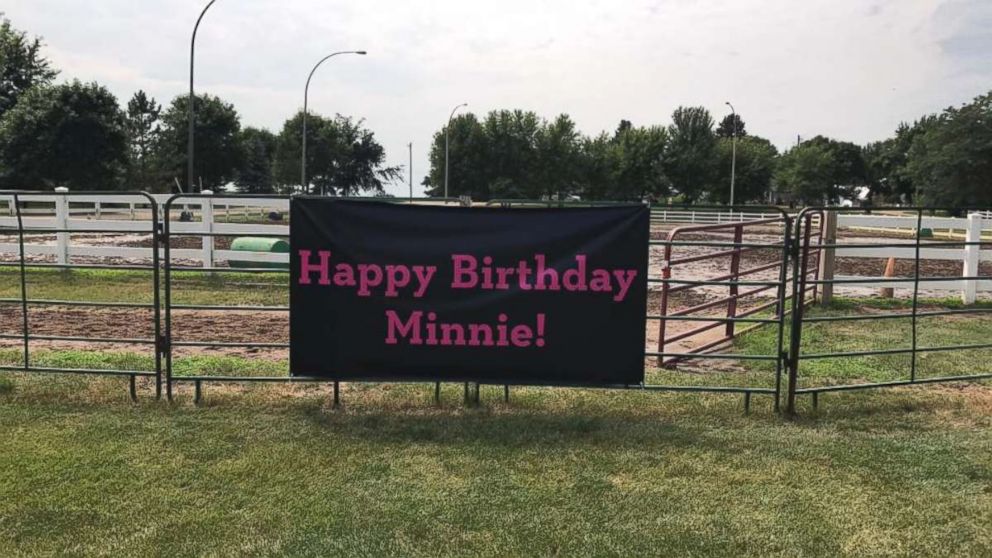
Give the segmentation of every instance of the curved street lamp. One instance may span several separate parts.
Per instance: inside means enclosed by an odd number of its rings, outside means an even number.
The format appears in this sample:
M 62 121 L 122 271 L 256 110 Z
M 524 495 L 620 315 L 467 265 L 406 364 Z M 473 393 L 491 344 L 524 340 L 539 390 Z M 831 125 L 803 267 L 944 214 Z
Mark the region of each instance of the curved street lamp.
M 192 193 L 194 181 L 194 131 L 195 127 L 194 120 L 194 71 L 195 45 L 198 28 L 204 16 L 209 9 L 217 0 L 211 0 L 201 12 L 197 20 L 192 34 L 190 50 L 190 69 L 189 86 L 188 109 L 188 135 L 187 158 L 188 167 L 187 171 L 187 187 Z
M 446 199 L 449 195 L 449 190 L 448 186 L 449 182 L 449 133 L 451 121 L 459 108 L 467 107 L 469 103 L 462 103 L 454 108 L 449 116 L 448 123 L 445 130 L 445 176 L 444 183 L 445 187 L 444 192 L 444 196 Z
M 303 119 L 302 126 L 301 176 L 301 188 L 303 188 L 305 193 L 309 193 L 306 174 L 307 136 L 308 93 L 311 80 L 318 68 L 327 60 L 335 56 L 343 54 L 350 54 L 365 55 L 368 53 L 362 49 L 355 51 L 345 51 L 335 52 L 323 58 L 315 64 L 310 73 L 306 82 L 304 97 Z

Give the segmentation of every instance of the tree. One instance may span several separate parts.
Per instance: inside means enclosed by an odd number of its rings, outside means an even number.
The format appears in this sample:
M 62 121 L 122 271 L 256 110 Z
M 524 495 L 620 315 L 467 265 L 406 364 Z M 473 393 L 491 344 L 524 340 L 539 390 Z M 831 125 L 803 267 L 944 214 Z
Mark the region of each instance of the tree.
M 716 138 L 713 132 L 713 121 L 708 111 L 702 107 L 678 107 L 672 115 L 673 124 L 667 129 L 669 138 L 665 155 L 665 171 L 675 191 L 683 196 L 685 202 L 691 203 L 699 199 L 702 194 L 709 189 L 715 174 L 715 161 Z
M 778 154 L 777 148 L 766 139 L 755 136 L 746 136 L 736 138 L 736 166 L 734 194 L 736 203 L 762 202 L 771 190 L 772 180 L 775 171 Z M 716 203 L 728 203 L 732 168 L 733 150 L 733 139 L 722 137 L 717 141 L 717 175 L 709 192 L 709 198 Z
M 668 179 L 664 171 L 664 153 L 669 139 L 667 129 L 658 126 L 647 128 L 621 127 L 613 140 L 616 150 L 616 155 L 614 159 L 616 165 L 614 185 L 609 197 L 616 200 L 641 200 L 647 197 L 661 197 L 669 194 Z
M 483 123 L 483 127 L 487 140 L 489 159 L 487 170 L 491 195 L 498 198 L 523 198 L 536 199 L 541 197 L 543 190 L 538 182 L 536 175 L 538 160 L 537 147 L 537 136 L 544 123 L 535 113 L 529 111 L 513 110 L 491 111 Z
M 5 113 L 12 109 L 24 93 L 35 86 L 49 85 L 58 73 L 41 54 L 42 43 L 39 37 L 29 39 L 25 32 L 14 29 L 8 19 L 2 18 L 0 22 L 0 120 Z
M 580 168 L 582 155 L 581 136 L 575 128 L 575 124 L 567 114 L 561 114 L 555 120 L 540 127 L 535 138 L 536 159 L 533 180 L 535 191 L 529 194 L 544 197 L 562 199 L 575 193 L 580 190 L 583 182 Z
M 582 171 L 584 186 L 581 192 L 583 198 L 591 200 L 630 200 L 639 201 L 649 197 L 659 198 L 669 193 L 669 183 L 664 171 L 664 154 L 668 137 L 668 131 L 662 127 L 635 127 L 628 121 L 623 119 L 612 137 L 605 134 L 583 141 Z
M 791 202 L 811 203 L 818 205 L 831 202 L 837 195 L 835 177 L 835 162 L 832 154 L 826 146 L 821 143 L 804 142 L 786 152 L 780 159 L 773 179 L 777 194 L 789 197 Z
M 465 113 L 452 119 L 449 132 L 450 167 L 449 196 L 469 195 L 472 199 L 483 200 L 490 199 L 489 180 L 488 171 L 490 164 L 488 149 L 488 140 L 481 122 L 471 113 Z M 429 156 L 430 162 L 430 171 L 422 183 L 429 196 L 444 196 L 445 152 L 445 132 L 443 128 L 434 134 Z
M 242 165 L 238 170 L 235 182 L 239 192 L 254 194 L 269 194 L 275 191 L 273 169 L 277 140 L 276 136 L 267 130 L 247 126 L 240 134 L 240 140 L 243 156 Z
M 853 187 L 864 185 L 867 180 L 867 173 L 862 148 L 854 143 L 834 140 L 821 135 L 818 135 L 803 143 L 815 144 L 823 147 L 830 155 L 833 162 L 832 169 L 832 180 L 838 188 L 838 194 L 851 195 Z
M 15 106 L 5 114 L 0 123 L 0 184 L 5 188 L 38 190 L 62 186 L 77 190 L 104 190 L 117 188 L 121 183 L 127 162 L 128 142 L 124 116 L 114 96 L 106 89 L 96 84 L 85 84 L 75 81 L 64 85 L 35 87 L 23 94 Z
M 385 150 L 375 139 L 371 131 L 363 127 L 363 121 L 337 115 L 332 119 L 308 113 L 307 120 L 307 181 L 315 187 L 317 192 L 328 195 L 349 196 L 367 192 L 379 194 L 384 192 L 383 183 L 403 178 L 400 167 L 385 167 Z M 300 181 L 300 167 L 302 143 L 302 110 L 285 122 L 276 142 L 276 157 L 275 170 L 277 182 L 284 185 L 298 185 Z
M 126 114 L 126 127 L 129 143 L 129 159 L 127 183 L 129 188 L 141 190 L 159 190 L 155 171 L 154 151 L 161 130 L 159 122 L 161 111 L 161 106 L 139 89 L 128 102 Z
M 538 151 L 538 144 L 547 151 L 543 156 L 543 162 L 553 164 L 560 169 L 563 161 L 574 155 L 577 146 L 577 135 L 570 119 L 563 114 L 549 130 L 548 124 L 532 112 L 517 110 L 491 111 L 481 123 L 472 114 L 461 115 L 451 122 L 450 141 L 449 196 L 469 195 L 474 199 L 485 200 L 496 198 L 539 198 L 570 189 L 568 175 L 549 178 L 549 172 L 542 172 L 540 168 L 542 157 Z M 430 158 L 431 171 L 425 183 L 430 183 L 429 195 L 444 195 L 445 155 L 445 129 L 435 132 Z
M 907 172 L 918 189 L 922 203 L 929 205 L 959 207 L 987 207 L 992 204 L 992 111 L 992 91 L 959 108 L 949 107 L 935 119 L 925 124 L 913 139 L 908 155 Z
M 734 113 L 725 116 L 721 121 L 717 127 L 716 132 L 717 137 L 722 138 L 732 138 L 736 130 L 736 137 L 740 138 L 747 135 L 744 122 L 738 114 Z
M 195 130 L 194 185 L 184 185 L 185 192 L 199 191 L 201 183 L 203 189 L 217 190 L 235 179 L 243 157 L 239 133 L 241 128 L 239 115 L 232 105 L 216 97 L 208 95 L 194 96 Z M 179 96 L 173 100 L 170 106 L 162 115 L 162 127 L 157 150 L 158 162 L 167 173 L 185 183 L 187 174 L 188 118 L 188 96 Z

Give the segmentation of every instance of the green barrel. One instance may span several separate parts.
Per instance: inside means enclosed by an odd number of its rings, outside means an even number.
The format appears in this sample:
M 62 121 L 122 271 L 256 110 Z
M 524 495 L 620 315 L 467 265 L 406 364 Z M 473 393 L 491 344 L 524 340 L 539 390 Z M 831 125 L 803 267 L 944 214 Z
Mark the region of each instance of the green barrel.
M 262 252 L 275 253 L 289 253 L 290 249 L 289 243 L 285 240 L 276 238 L 242 237 L 238 237 L 232 241 L 230 251 Z M 231 268 L 260 268 L 289 269 L 289 263 L 261 262 L 257 262 L 240 260 L 233 257 L 228 261 Z

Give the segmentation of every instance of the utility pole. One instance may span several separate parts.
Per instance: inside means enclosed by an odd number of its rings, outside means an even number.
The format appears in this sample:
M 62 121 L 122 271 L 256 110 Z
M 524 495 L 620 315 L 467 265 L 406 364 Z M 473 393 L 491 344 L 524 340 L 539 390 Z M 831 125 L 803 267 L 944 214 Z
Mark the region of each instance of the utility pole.
M 409 183 L 409 197 L 411 202 L 413 199 L 413 165 L 412 146 L 412 142 L 408 144 L 409 152 L 409 163 L 408 167 Z

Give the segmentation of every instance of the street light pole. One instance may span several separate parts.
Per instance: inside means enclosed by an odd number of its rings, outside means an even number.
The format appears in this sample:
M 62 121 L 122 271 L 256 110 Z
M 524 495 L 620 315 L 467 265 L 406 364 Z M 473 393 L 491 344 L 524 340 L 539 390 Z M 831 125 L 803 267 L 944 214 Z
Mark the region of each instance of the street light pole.
M 449 193 L 449 136 L 451 120 L 459 108 L 468 107 L 468 103 L 462 103 L 454 108 L 449 116 L 448 123 L 445 130 L 445 162 L 444 197 L 448 199 Z
M 734 206 L 734 193 L 735 185 L 736 163 L 736 151 L 737 129 L 737 119 L 735 110 L 733 106 L 730 102 L 725 102 L 730 108 L 732 112 L 732 170 L 730 190 L 730 197 L 729 204 L 731 208 Z
M 412 146 L 412 142 L 408 144 L 409 152 L 409 164 L 408 168 L 409 182 L 409 198 L 412 203 L 413 197 L 413 165 Z
M 204 16 L 209 9 L 217 0 L 211 0 L 201 12 L 197 20 L 192 34 L 190 50 L 190 65 L 189 86 L 188 109 L 188 134 L 187 157 L 187 190 L 192 193 L 195 176 L 194 178 L 194 127 L 194 69 L 195 45 L 198 28 Z
M 307 136 L 308 95 L 309 86 L 313 76 L 316 71 L 324 62 L 333 57 L 342 54 L 350 54 L 365 55 L 367 51 L 361 50 L 356 51 L 345 51 L 335 52 L 323 58 L 315 64 L 310 73 L 306 82 L 304 97 L 304 103 L 302 123 L 302 140 L 301 163 L 301 187 L 305 193 L 309 193 L 306 174 Z

